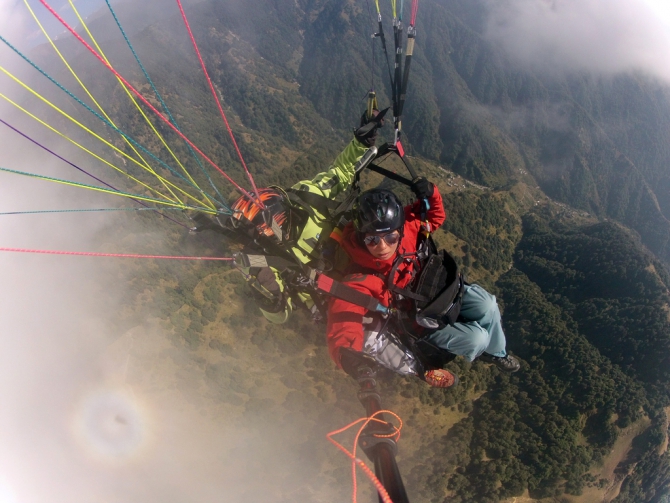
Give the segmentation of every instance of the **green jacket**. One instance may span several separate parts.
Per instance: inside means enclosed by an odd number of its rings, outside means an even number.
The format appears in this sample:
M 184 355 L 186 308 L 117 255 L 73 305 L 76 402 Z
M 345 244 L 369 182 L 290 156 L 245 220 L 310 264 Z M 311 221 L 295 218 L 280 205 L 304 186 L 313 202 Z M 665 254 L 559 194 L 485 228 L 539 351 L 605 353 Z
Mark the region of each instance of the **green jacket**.
M 327 171 L 318 174 L 311 180 L 304 180 L 294 185 L 292 189 L 300 191 L 307 191 L 331 199 L 350 188 L 355 178 L 355 166 L 362 156 L 367 152 L 368 148 L 354 138 L 337 157 Z M 310 256 L 320 239 L 323 230 L 330 227 L 327 217 L 314 208 L 314 216 L 310 216 L 304 226 L 295 246 L 292 250 L 296 257 L 305 264 L 316 257 Z M 294 307 L 290 298 L 283 304 L 283 310 L 272 313 L 260 308 L 264 316 L 272 323 L 283 323 L 287 321 Z M 314 310 L 314 301 L 307 292 L 298 292 L 298 298 L 309 310 Z M 285 291 L 286 286 L 278 271 L 272 268 L 281 293 Z

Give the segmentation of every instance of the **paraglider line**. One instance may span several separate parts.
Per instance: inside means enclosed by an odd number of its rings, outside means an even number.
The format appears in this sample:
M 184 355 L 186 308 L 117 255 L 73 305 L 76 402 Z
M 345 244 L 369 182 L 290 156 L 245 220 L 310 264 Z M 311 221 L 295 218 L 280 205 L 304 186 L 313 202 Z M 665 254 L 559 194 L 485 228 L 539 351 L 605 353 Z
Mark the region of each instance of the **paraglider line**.
M 207 194 L 187 180 L 187 179 L 131 137 L 125 133 L 90 107 L 43 70 L 4 38 L 0 34 L 0 40 L 15 52 L 23 59 L 78 103 L 116 132 L 139 148 L 172 173 L 179 178 L 192 185 L 200 192 L 206 196 Z M 108 142 L 74 119 L 31 88 L 5 69 L 0 66 L 0 70 L 43 101 L 60 113 L 113 149 L 134 163 L 145 169 L 148 169 L 132 157 Z M 67 139 L 73 141 L 66 136 L 51 127 L 28 112 L 19 105 L 4 97 L 9 101 L 22 110 L 43 124 Z M 191 198 L 195 198 L 171 182 L 166 181 L 170 185 Z M 151 169 L 150 172 L 162 181 L 166 180 Z M 72 142 L 76 145 L 91 153 L 89 151 L 75 142 Z M 131 175 L 122 171 L 126 175 L 134 179 Z
M 204 195 L 208 205 L 214 208 L 215 206 L 193 178 L 190 173 L 167 143 L 164 137 L 156 128 L 139 104 L 130 91 L 119 81 L 126 94 L 150 128 L 184 173 L 190 182 L 200 193 Z M 80 23 L 99 52 L 102 57 L 109 63 L 109 60 L 104 53 L 102 49 L 74 5 L 72 0 L 68 0 L 70 5 L 77 17 Z
M 182 209 L 188 209 L 212 214 L 214 211 L 208 208 L 188 206 L 171 202 L 148 197 L 100 187 L 71 181 L 57 178 L 0 167 L 0 171 L 21 175 L 71 186 L 75 187 L 84 188 L 104 193 L 122 196 L 135 200 L 137 199 L 179 208 Z
M 105 0 L 112 15 L 127 44 L 140 68 L 151 86 L 154 93 L 173 124 L 179 129 L 179 127 L 163 99 L 146 70 L 129 39 L 109 1 L 110 0 Z M 204 173 L 213 189 L 219 197 L 219 201 L 229 210 L 230 210 L 225 200 L 214 183 L 209 174 L 205 169 L 200 160 L 191 146 L 187 144 L 189 150 L 200 169 Z
M 159 211 L 155 208 L 147 206 L 148 207 L 136 208 L 109 208 L 73 209 L 51 210 L 18 211 L 12 212 L 0 212 L 0 216 L 13 215 L 27 215 L 36 214 L 59 213 L 93 212 L 131 211 Z M 164 208 L 162 211 L 170 210 L 179 211 L 184 211 L 180 208 Z
M 62 255 L 101 257 L 128 258 L 159 259 L 184 260 L 219 261 L 234 261 L 233 257 L 205 257 L 183 256 L 146 255 L 138 254 L 118 254 L 106 253 L 86 252 L 51 250 L 43 250 L 18 248 L 0 247 L 0 252 L 14 252 L 39 254 Z
M 357 491 L 356 466 L 362 469 L 362 470 L 371 481 L 377 490 L 381 500 L 385 503 L 393 503 L 387 491 L 379 480 L 366 464 L 356 456 L 356 452 L 359 438 L 366 427 L 370 422 L 376 422 L 386 424 L 386 421 L 380 420 L 376 416 L 386 413 L 395 417 L 399 422 L 399 426 L 394 428 L 394 432 L 388 435 L 375 434 L 376 437 L 383 438 L 392 438 L 396 441 L 399 439 L 402 426 L 402 421 L 399 416 L 391 411 L 385 410 L 381 410 L 369 417 L 359 419 L 342 428 L 331 432 L 326 435 L 327 439 L 340 450 L 346 454 L 352 461 L 352 481 L 353 487 L 352 502 L 356 503 L 357 499 L 356 495 Z M 332 438 L 333 436 L 343 432 L 360 423 L 363 423 L 360 427 L 354 439 L 354 447 L 352 453 Z
M 27 0 L 23 0 L 26 7 L 43 34 L 55 52 L 86 94 L 101 113 L 114 125 L 112 120 L 101 105 L 96 99 L 79 77 L 60 50 L 59 50 L 54 41 L 50 36 L 31 7 Z M 179 198 L 168 185 L 165 180 L 160 177 L 156 173 L 142 156 L 128 140 L 124 138 L 124 140 L 133 151 L 141 162 L 140 165 L 155 176 L 157 176 L 165 188 L 168 190 L 175 200 L 179 200 Z M 129 91 L 126 91 L 132 100 L 133 98 Z M 139 105 L 136 105 L 139 110 Z
M 162 114 L 138 91 L 93 49 L 45 0 L 39 0 L 60 23 L 81 43 L 109 70 L 116 76 L 148 107 L 162 120 L 193 148 L 199 154 L 211 165 L 218 171 L 242 194 L 251 200 L 255 199 L 244 189 L 238 184 L 215 163 L 207 156 L 180 131 Z
M 3 120 L 0 117 L 0 122 L 49 153 L 66 163 L 83 173 L 113 190 L 119 192 L 118 189 L 78 166 L 48 148 Z M 169 216 L 163 214 L 156 210 L 163 217 L 183 227 L 188 228 L 188 226 Z M 147 204 L 139 200 L 132 198 L 136 202 L 147 208 L 151 208 Z
M 254 190 L 254 194 L 258 196 L 258 191 L 253 178 L 249 171 L 233 134 L 211 80 L 192 32 L 182 5 L 181 0 L 177 0 L 178 5 L 184 22 L 205 76 L 220 113 L 222 117 L 232 141 L 235 149 Z M 256 202 L 263 210 L 265 208 L 260 198 L 256 198 Z
M 415 25 L 416 17 L 418 9 L 418 0 L 413 0 L 411 10 L 411 14 L 410 25 L 413 26 Z

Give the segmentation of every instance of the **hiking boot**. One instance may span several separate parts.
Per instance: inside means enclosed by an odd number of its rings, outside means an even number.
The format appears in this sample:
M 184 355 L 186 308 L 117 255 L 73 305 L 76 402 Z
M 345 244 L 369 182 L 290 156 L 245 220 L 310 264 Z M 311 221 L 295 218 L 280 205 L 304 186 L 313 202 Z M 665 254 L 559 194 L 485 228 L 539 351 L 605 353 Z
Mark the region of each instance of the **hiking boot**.
M 509 354 L 503 357 L 499 357 L 495 356 L 485 353 L 483 353 L 479 358 L 481 361 L 494 364 L 497 368 L 503 371 L 512 373 L 518 371 L 520 368 L 520 363 L 516 358 Z
M 446 388 L 458 385 L 459 381 L 458 376 L 445 369 L 435 369 L 425 372 L 424 377 L 425 382 L 426 382 L 433 387 L 440 388 Z

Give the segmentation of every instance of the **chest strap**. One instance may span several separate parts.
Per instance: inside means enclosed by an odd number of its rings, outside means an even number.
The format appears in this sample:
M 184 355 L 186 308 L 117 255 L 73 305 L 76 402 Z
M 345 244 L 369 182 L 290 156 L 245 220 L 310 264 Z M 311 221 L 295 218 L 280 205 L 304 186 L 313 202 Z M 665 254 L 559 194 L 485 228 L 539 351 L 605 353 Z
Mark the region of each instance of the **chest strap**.
M 378 312 L 385 314 L 389 313 L 389 308 L 380 303 L 375 297 L 362 293 L 331 278 L 322 274 L 318 274 L 316 280 L 316 285 L 318 289 L 334 297 L 364 308 L 369 311 Z
M 300 269 L 307 272 L 309 277 L 309 284 L 314 288 L 326 294 L 364 308 L 369 311 L 385 314 L 389 314 L 389 308 L 380 303 L 375 297 L 365 294 L 331 278 L 322 273 L 317 272 L 315 269 L 304 266 L 299 266 L 292 262 L 281 257 L 264 255 L 251 255 L 243 253 L 239 253 L 234 256 L 236 263 L 244 267 L 267 267 Z

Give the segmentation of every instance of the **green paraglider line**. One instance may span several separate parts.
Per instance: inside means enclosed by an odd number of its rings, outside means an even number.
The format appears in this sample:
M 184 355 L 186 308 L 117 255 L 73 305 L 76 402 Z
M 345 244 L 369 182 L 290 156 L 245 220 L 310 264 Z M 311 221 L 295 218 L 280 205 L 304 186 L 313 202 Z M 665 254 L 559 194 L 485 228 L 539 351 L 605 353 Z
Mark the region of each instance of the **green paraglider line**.
M 129 48 L 159 101 L 174 126 L 181 131 L 177 123 L 153 82 L 144 66 L 141 62 L 133 46 L 127 36 L 116 14 L 109 1 L 110 0 L 105 0 L 110 11 Z M 210 184 L 220 198 L 219 201 L 224 204 L 225 208 L 231 211 L 225 200 L 202 164 L 192 147 L 186 143 L 187 147 L 201 170 L 207 178 Z
M 71 186 L 88 189 L 109 194 L 118 195 L 129 198 L 151 202 L 168 206 L 176 207 L 180 209 L 187 209 L 212 213 L 212 210 L 208 208 L 189 206 L 165 201 L 136 194 L 129 193 L 81 183 L 48 176 L 14 170 L 0 167 L 0 171 L 21 175 Z
M 28 140 L 57 158 L 104 185 L 113 190 L 119 190 L 112 185 L 99 178 L 73 163 L 26 134 L 0 118 L 0 122 Z M 155 210 L 163 217 L 185 228 L 189 228 L 188 226 L 169 216 L 164 214 L 159 210 Z M 136 200 L 134 201 L 148 209 L 151 208 L 142 201 Z
M 115 126 L 109 121 L 99 114 L 42 69 L 8 41 L 0 34 L 0 40 L 4 43 L 18 55 L 58 87 L 69 96 L 108 126 L 139 148 L 169 171 L 193 187 L 207 196 L 211 199 L 218 200 L 193 184 L 182 175 L 140 144 L 137 141 Z M 230 213 L 226 208 L 222 213 Z
M 40 0 L 40 3 L 45 6 L 50 13 L 83 45 L 111 72 L 118 78 L 156 115 L 164 122 L 184 140 L 213 167 L 218 171 L 243 195 L 252 201 L 256 201 L 262 209 L 266 207 L 254 196 L 244 189 L 227 174 L 180 131 L 161 113 L 133 86 L 123 76 L 101 57 L 99 53 L 92 48 L 53 8 L 46 0 Z

